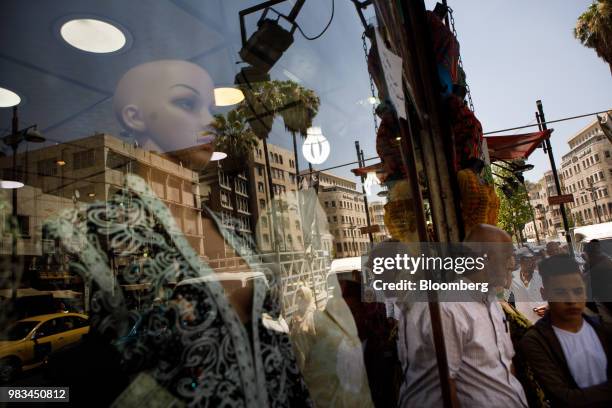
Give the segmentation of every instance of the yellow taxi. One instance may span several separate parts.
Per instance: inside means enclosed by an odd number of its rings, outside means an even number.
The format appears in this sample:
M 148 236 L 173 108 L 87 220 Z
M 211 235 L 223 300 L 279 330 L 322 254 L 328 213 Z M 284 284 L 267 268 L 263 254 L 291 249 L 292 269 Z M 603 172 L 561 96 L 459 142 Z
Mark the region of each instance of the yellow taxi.
M 77 342 L 89 331 L 89 322 L 86 315 L 74 313 L 56 313 L 31 317 L 16 322 L 5 330 L 0 330 L 0 383 L 10 381 L 18 371 L 32 369 L 41 364 L 48 355 Z

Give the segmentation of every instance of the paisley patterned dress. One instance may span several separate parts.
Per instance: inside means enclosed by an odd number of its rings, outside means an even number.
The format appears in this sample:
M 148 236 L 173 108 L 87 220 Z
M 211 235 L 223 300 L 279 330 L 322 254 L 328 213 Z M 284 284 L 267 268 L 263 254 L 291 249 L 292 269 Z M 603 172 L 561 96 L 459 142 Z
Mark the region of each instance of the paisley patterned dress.
M 110 339 L 122 354 L 125 369 L 134 380 L 144 373 L 160 389 L 167 391 L 179 405 L 210 407 L 265 407 L 312 406 L 309 394 L 298 368 L 287 334 L 264 322 L 263 316 L 274 319 L 280 315 L 278 275 L 269 270 L 262 270 L 266 278 L 253 280 L 253 301 L 250 321 L 243 323 L 231 305 L 213 271 L 193 250 L 180 230 L 168 208 L 158 199 L 142 178 L 127 174 L 124 189 L 107 201 L 65 211 L 47 226 L 71 256 L 71 267 L 94 287 L 90 313 L 91 327 Z M 164 290 L 173 292 L 168 306 L 148 307 L 140 311 L 130 310 L 115 271 L 118 263 L 127 261 L 121 277 L 128 285 L 147 285 L 150 289 L 142 300 L 149 305 Z M 139 321 L 135 336 L 129 322 Z M 135 392 L 128 387 L 123 393 Z M 180 281 L 192 283 L 175 285 Z

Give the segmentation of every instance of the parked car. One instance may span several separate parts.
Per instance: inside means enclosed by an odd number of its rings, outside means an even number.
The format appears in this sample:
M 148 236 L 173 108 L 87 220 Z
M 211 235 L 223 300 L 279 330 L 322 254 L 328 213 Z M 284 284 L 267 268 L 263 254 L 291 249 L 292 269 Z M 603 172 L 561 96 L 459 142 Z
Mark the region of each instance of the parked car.
M 89 330 L 89 322 L 86 315 L 74 313 L 57 313 L 30 317 L 16 322 L 0 334 L 0 382 L 10 382 L 18 372 L 34 368 L 42 364 L 49 355 L 65 347 L 80 341 Z

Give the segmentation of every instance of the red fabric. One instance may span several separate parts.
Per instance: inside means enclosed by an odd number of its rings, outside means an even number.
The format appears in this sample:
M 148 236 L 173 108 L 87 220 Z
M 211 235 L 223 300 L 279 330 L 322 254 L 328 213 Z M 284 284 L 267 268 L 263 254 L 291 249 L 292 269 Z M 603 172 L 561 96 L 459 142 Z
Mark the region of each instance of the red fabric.
M 550 138 L 551 130 L 507 136 L 485 136 L 491 161 L 502 160 L 527 159 L 536 148 L 546 139 Z
M 458 83 L 458 77 L 459 43 L 451 31 L 438 16 L 431 11 L 427 11 L 427 15 L 431 30 L 432 35 L 433 47 L 436 57 L 436 62 L 446 67 L 451 77 L 453 83 Z
M 452 94 L 447 101 L 449 116 L 454 137 L 454 144 L 455 156 L 454 167 L 457 171 L 464 167 L 469 159 L 474 158 L 479 158 L 480 154 L 480 147 L 483 135 L 482 127 L 479 121 L 474 114 L 465 104 L 462 99 Z

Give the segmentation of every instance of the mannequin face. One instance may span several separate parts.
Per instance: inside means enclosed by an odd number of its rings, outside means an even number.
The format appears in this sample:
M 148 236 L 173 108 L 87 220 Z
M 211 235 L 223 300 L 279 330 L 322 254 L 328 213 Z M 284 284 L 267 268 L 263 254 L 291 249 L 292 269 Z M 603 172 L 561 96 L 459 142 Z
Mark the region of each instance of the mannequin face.
M 212 152 L 212 140 L 211 136 L 203 137 L 202 133 L 210 130 L 209 126 L 213 119 L 209 109 L 214 103 L 214 88 L 211 78 L 205 70 L 194 64 L 184 61 L 156 61 L 138 66 L 127 72 L 120 81 L 115 94 L 114 105 L 116 115 L 125 128 L 137 137 L 141 146 L 162 152 L 170 152 L 202 145 L 202 150 Z

